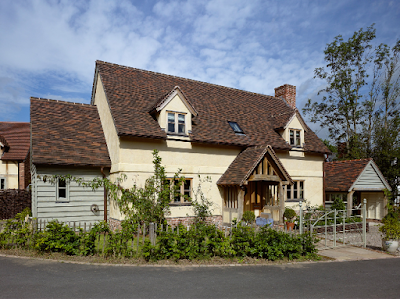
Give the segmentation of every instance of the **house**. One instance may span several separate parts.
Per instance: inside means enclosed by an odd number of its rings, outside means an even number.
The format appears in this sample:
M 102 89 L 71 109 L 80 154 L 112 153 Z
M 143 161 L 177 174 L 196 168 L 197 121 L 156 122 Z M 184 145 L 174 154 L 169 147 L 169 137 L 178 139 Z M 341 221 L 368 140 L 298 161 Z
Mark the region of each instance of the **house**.
M 40 220 L 50 220 L 55 219 L 65 222 L 80 222 L 93 223 L 103 220 L 107 220 L 107 197 L 104 188 L 93 190 L 89 187 L 85 187 L 73 180 L 65 179 L 66 174 L 87 181 L 91 181 L 95 178 L 101 178 L 109 175 L 109 170 L 111 165 L 99 116 L 96 107 L 89 105 L 35 98 L 31 98 L 31 139 L 32 145 L 31 149 L 32 175 L 32 215 Z
M 29 160 L 30 138 L 30 123 L 22 122 L 0 122 L 0 190 L 9 189 L 24 189 L 30 184 L 30 164 Z
M 186 180 L 181 189 L 182 194 L 193 196 L 193 190 L 199 185 L 199 178 L 211 177 L 211 185 L 202 186 L 205 196 L 213 202 L 212 221 L 229 223 L 235 218 L 240 219 L 243 211 L 254 211 L 257 217 L 262 212 L 270 214 L 276 221 L 282 222 L 284 206 L 298 206 L 298 202 L 305 200 L 313 205 L 323 205 L 324 155 L 330 152 L 306 124 L 296 107 L 296 87 L 286 84 L 275 89 L 275 96 L 264 95 L 169 75 L 142 70 L 97 60 L 93 86 L 91 104 L 97 107 L 111 162 L 110 178 L 114 179 L 122 174 L 126 175 L 125 188 L 135 183 L 141 185 L 153 174 L 152 149 L 157 149 L 170 178 L 180 168 Z M 188 222 L 193 213 L 190 203 L 184 201 L 183 197 L 171 199 L 169 223 Z M 110 221 L 116 225 L 124 218 L 114 204 L 110 204 Z M 33 145 L 33 161 L 37 147 Z
M 373 219 L 380 220 L 387 214 L 387 199 L 384 192 L 385 189 L 391 191 L 391 187 L 386 180 L 373 160 L 369 159 L 349 160 L 329 162 L 325 162 L 325 207 L 329 207 L 336 198 L 341 199 L 346 203 L 348 210 L 358 206 L 362 203 L 363 199 L 367 199 L 367 219 Z

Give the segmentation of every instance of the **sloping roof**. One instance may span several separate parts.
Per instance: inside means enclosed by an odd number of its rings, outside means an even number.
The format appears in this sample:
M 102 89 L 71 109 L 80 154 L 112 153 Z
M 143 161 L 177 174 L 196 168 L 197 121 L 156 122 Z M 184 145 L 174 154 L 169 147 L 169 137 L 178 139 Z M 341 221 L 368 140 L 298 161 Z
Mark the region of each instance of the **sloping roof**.
M 275 130 L 279 125 L 275 115 L 293 115 L 294 111 L 283 99 L 183 78 L 97 61 L 96 66 L 96 73 L 100 76 L 114 121 L 118 135 L 154 138 L 166 138 L 166 134 L 149 112 L 177 86 L 178 86 L 192 106 L 199 114 L 193 118 L 192 132 L 190 136 L 192 142 L 199 142 L 243 146 L 270 145 L 275 149 L 288 150 L 292 149 L 287 143 Z M 329 151 L 319 139 L 310 129 L 305 134 L 306 150 L 311 152 L 328 153 Z M 246 135 L 235 134 L 227 121 L 237 122 Z M 93 88 L 92 101 L 94 97 L 95 88 Z M 96 74 L 94 85 L 97 79 Z
M 366 169 L 369 164 L 375 171 L 378 178 L 387 189 L 391 189 L 389 185 L 381 173 L 374 161 L 370 158 L 368 159 L 348 160 L 328 162 L 324 163 L 325 179 L 325 191 L 332 192 L 347 192 L 351 191 L 354 187 L 356 183 L 362 175 Z M 371 191 L 373 188 L 371 185 Z
M 0 141 L 5 145 L 9 147 L 8 151 L 5 152 L 1 158 L 1 160 L 6 160 L 23 161 L 27 156 L 29 151 L 30 145 L 30 123 L 24 122 L 0 122 Z M 5 140 L 6 144 L 3 142 Z
M 37 165 L 64 165 L 87 166 L 111 166 L 105 139 L 97 109 L 97 107 L 90 105 L 51 100 L 45 99 L 31 98 L 31 115 L 32 137 L 32 162 Z
M 278 171 L 281 178 L 282 179 L 293 183 L 291 178 L 277 156 L 275 154 L 273 150 L 270 146 L 258 146 L 256 147 L 249 147 L 239 154 L 231 164 L 226 171 L 217 182 L 218 185 L 237 185 L 242 186 L 249 177 L 255 168 L 259 164 L 262 159 L 267 153 L 270 155 L 270 159 L 275 165 L 274 169 Z

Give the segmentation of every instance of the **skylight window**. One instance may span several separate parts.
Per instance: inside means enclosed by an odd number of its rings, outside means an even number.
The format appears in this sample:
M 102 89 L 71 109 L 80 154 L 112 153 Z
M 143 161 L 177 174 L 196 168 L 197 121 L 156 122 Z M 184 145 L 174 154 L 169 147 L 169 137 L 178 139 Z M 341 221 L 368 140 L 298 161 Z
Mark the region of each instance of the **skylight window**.
M 229 124 L 235 133 L 240 134 L 244 134 L 243 130 L 240 127 L 237 122 L 234 122 L 228 121 Z

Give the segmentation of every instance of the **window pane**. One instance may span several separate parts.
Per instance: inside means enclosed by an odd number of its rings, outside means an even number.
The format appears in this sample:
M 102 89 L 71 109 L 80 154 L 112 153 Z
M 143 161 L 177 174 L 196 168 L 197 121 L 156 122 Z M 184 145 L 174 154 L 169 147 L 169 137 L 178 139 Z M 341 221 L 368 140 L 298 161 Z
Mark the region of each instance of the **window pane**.
M 300 131 L 296 131 L 296 145 L 299 146 L 300 146 Z
M 231 127 L 234 131 L 236 133 L 243 133 L 243 131 L 240 127 L 236 122 L 228 122 Z
M 66 198 L 66 189 L 64 188 L 59 188 L 58 193 L 58 197 L 61 198 Z
M 168 113 L 168 131 L 171 132 L 175 132 L 175 114 L 171 113 Z
M 298 197 L 298 182 L 294 182 L 293 188 L 294 186 L 293 193 L 293 199 L 297 199 Z
M 291 186 L 289 185 L 285 187 L 287 187 L 287 199 L 291 199 Z
M 304 197 L 304 183 L 305 182 L 301 181 L 299 183 L 300 187 L 299 185 L 299 199 L 303 199 Z
M 0 188 L 1 190 L 5 189 L 5 179 L 0 179 Z
M 61 179 L 59 179 L 58 184 L 59 182 L 58 186 L 62 188 L 65 188 L 66 186 L 66 181 Z
M 175 114 L 173 113 L 168 113 L 168 122 L 175 122 Z
M 294 145 L 294 131 L 292 130 L 290 130 L 290 144 L 293 145 Z
M 181 200 L 181 187 L 177 188 L 177 187 L 179 184 L 179 180 L 174 180 L 174 192 L 175 190 L 174 202 L 180 202 Z
M 183 201 L 187 202 L 189 200 L 187 199 L 186 198 L 191 198 L 191 180 L 185 180 L 184 185 L 184 192 L 185 198 L 186 196 L 185 200 Z

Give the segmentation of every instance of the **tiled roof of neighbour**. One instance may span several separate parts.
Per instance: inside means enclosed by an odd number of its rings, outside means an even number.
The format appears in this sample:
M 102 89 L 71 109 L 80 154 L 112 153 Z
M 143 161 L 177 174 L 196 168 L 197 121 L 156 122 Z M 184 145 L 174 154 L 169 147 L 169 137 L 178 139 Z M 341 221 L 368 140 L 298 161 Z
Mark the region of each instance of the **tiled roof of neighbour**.
M 360 175 L 367 165 L 372 159 L 370 158 L 368 159 L 348 160 L 329 162 L 324 163 L 325 179 L 325 191 L 332 192 L 347 192 Z
M 37 165 L 64 165 L 87 166 L 111 166 L 105 139 L 97 109 L 97 107 L 90 105 L 43 99 L 31 98 L 32 151 L 32 162 Z
M 242 186 L 249 177 L 254 169 L 259 164 L 261 160 L 265 155 L 267 151 L 276 165 L 275 169 L 281 172 L 281 176 L 285 177 L 284 181 L 285 180 L 292 182 L 291 178 L 282 164 L 270 146 L 258 146 L 256 147 L 249 147 L 239 154 L 231 164 L 226 171 L 217 182 L 218 185 L 238 185 Z
M 4 140 L 9 148 L 7 152 L 5 152 L 1 158 L 1 160 L 8 160 L 21 161 L 25 160 L 28 154 L 30 146 L 30 123 L 24 122 L 0 122 L 0 135 Z
M 177 86 L 179 87 L 198 114 L 193 120 L 192 131 L 190 137 L 193 142 L 199 142 L 243 146 L 270 145 L 275 149 L 289 150 L 291 148 L 283 138 L 275 131 L 277 127 L 276 120 L 270 115 L 287 114 L 293 115 L 294 111 L 283 99 L 183 78 L 97 61 L 96 68 L 101 78 L 114 121 L 118 135 L 155 138 L 166 138 L 166 134 L 149 112 Z M 307 130 L 305 137 L 307 151 L 325 153 L 329 151 L 319 139 L 311 130 Z M 246 135 L 235 134 L 227 121 L 237 122 Z

